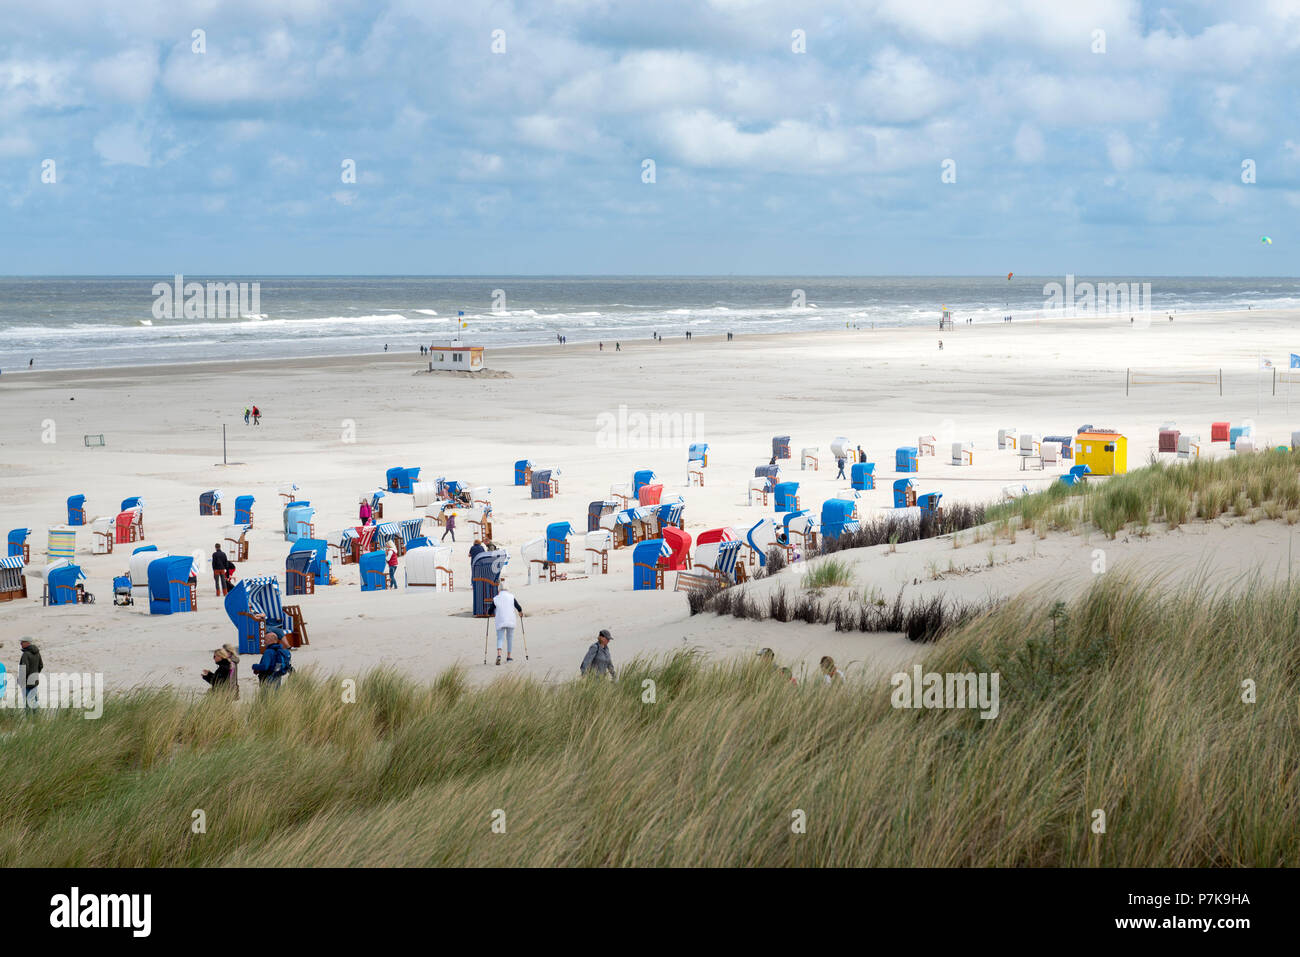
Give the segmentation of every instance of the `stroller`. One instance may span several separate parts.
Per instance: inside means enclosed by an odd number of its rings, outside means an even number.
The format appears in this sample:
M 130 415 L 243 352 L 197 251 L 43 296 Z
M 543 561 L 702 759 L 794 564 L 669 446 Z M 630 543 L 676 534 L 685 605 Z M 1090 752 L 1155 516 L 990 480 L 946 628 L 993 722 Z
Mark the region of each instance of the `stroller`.
M 133 604 L 132 589 L 131 579 L 129 575 L 115 577 L 113 581 L 113 602 L 114 606 L 128 606 Z

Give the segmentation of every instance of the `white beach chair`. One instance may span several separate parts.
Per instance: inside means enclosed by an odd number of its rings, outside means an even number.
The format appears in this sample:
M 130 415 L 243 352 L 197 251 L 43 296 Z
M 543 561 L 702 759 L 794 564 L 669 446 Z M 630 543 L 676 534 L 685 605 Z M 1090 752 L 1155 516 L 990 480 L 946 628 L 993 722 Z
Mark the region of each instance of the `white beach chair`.
M 630 482 L 611 484 L 609 498 L 620 502 L 621 509 L 627 509 L 630 505 L 630 500 L 632 497 L 631 486 Z
M 587 575 L 608 574 L 608 556 L 613 547 L 613 533 L 605 528 L 587 532 L 585 536 L 585 552 L 587 560 Z
M 1193 433 L 1183 433 L 1179 435 L 1177 457 L 1180 459 L 1190 460 L 1199 458 L 1201 438 L 1199 434 Z
M 973 457 L 974 445 L 970 442 L 953 442 L 951 448 L 952 460 L 952 464 L 958 466 L 973 465 Z
M 801 449 L 800 457 L 800 470 L 819 470 L 819 458 L 818 460 L 819 447 L 809 447 Z
M 1059 443 L 1055 442 L 1044 442 L 1041 446 L 1040 464 L 1045 468 L 1048 466 L 1058 466 L 1061 461 L 1061 447 Z
M 920 435 L 917 442 L 918 457 L 926 455 L 936 456 L 936 437 L 933 435 Z
M 93 519 L 91 524 L 92 542 L 92 554 L 112 554 L 115 537 L 115 519 L 111 517 L 97 517 Z
M 754 499 L 756 494 L 760 496 L 762 505 L 766 506 L 768 503 L 768 495 L 771 490 L 771 486 L 768 479 L 764 477 L 757 477 L 750 480 L 748 488 L 748 493 L 747 504 L 751 506 L 755 504 Z
M 527 568 L 527 584 L 531 585 L 533 580 L 533 572 L 536 567 L 540 581 L 547 581 L 549 565 L 547 558 L 547 541 L 544 536 L 530 541 L 524 544 L 521 550 L 523 559 Z
M 438 499 L 436 482 L 427 482 L 417 481 L 411 484 L 414 508 L 425 508 L 436 503 Z
M 998 430 L 998 449 L 1017 449 L 1017 430 L 1013 428 L 1006 428 Z

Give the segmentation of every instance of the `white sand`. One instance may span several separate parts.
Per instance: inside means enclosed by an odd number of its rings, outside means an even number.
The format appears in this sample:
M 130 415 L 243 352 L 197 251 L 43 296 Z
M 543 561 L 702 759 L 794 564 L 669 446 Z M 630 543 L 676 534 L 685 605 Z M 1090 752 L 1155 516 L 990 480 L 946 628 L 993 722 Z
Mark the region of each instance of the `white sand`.
M 511 376 L 479 379 L 422 374 L 419 352 L 352 359 L 256 362 L 93 372 L 5 374 L 0 384 L 5 416 L 0 438 L 0 531 L 30 525 L 34 564 L 44 564 L 45 527 L 64 522 L 66 496 L 85 492 L 89 516 L 115 514 L 123 497 L 145 498 L 147 541 L 173 553 L 211 552 L 216 530 L 233 521 L 234 496 L 251 492 L 257 499 L 250 558 L 239 575 L 285 574 L 278 486 L 293 480 L 315 507 L 318 538 L 355 523 L 358 492 L 381 485 L 389 465 L 421 466 L 425 478 L 441 476 L 493 487 L 495 539 L 512 550 L 511 584 L 527 612 L 528 652 L 509 668 L 556 680 L 572 675 L 598 627 L 613 629 L 615 661 L 690 646 L 719 657 L 768 645 L 798 669 L 829 653 L 855 673 L 892 670 L 921 651 L 897 635 L 837 635 L 829 628 L 688 616 L 682 593 L 632 592 L 631 549 L 616 551 L 607 577 L 525 586 L 519 546 L 559 519 L 575 524 L 574 556 L 580 558 L 587 503 L 646 466 L 663 478 L 666 496 L 684 495 L 688 532 L 730 524 L 743 530 L 773 509 L 744 504 L 754 466 L 768 462 L 772 435 L 789 433 L 795 458 L 782 466 L 801 486 L 801 504 L 816 508 L 848 483 L 834 480 L 829 441 L 841 433 L 862 444 L 877 463 L 877 490 L 863 494 L 863 517 L 890 504 L 895 448 L 930 432 L 940 437 L 939 456 L 921 459 L 920 488 L 945 492 L 945 502 L 994 500 L 1008 483 L 1046 484 L 1055 473 L 1020 472 L 1015 454 L 995 451 L 998 427 L 1071 435 L 1084 422 L 1127 433 L 1131 468 L 1145 463 L 1165 419 L 1202 434 L 1206 455 L 1233 454 L 1209 443 L 1211 420 L 1253 421 L 1262 444 L 1285 444 L 1300 423 L 1300 389 L 1290 415 L 1283 383 L 1273 397 L 1271 374 L 1257 372 L 1259 352 L 1280 363 L 1293 348 L 1296 313 L 1256 311 L 1157 320 L 1147 327 L 1100 319 L 916 330 L 871 331 L 626 343 L 620 354 L 587 345 L 488 351 L 488 365 Z M 1106 547 L 1109 567 L 1233 579 L 1255 570 L 1266 579 L 1286 576 L 1291 529 L 1267 520 L 1254 526 L 1202 526 L 1114 542 L 1060 536 L 995 546 L 995 566 L 931 581 L 935 571 L 987 565 L 989 546 L 934 541 L 855 553 L 858 586 L 975 598 L 1032 590 L 1064 598 L 1092 579 L 1092 548 Z M 78 535 L 78 556 L 97 604 L 42 609 L 37 581 L 31 599 L 0 604 L 5 664 L 16 666 L 18 636 L 34 635 L 51 671 L 104 671 L 108 689 L 155 683 L 199 690 L 211 649 L 236 637 L 204 571 L 197 614 L 150 617 L 144 607 L 113 608 L 111 578 L 125 571 L 132 546 L 92 557 L 88 527 Z M 456 550 L 456 591 L 441 595 L 428 588 L 361 594 L 356 566 L 334 566 L 341 584 L 295 600 L 303 606 L 312 641 L 294 660 L 346 676 L 383 663 L 424 678 L 458 662 L 478 681 L 507 672 L 482 663 L 485 623 L 470 616 L 468 528 L 462 525 Z M 631 413 L 683 414 L 711 446 L 706 488 L 685 488 L 685 443 L 650 449 L 608 447 L 599 441 L 598 416 L 622 405 Z M 1124 369 L 1224 369 L 1224 396 L 1213 386 L 1145 386 L 1124 394 Z M 560 497 L 536 503 L 512 483 L 512 464 L 519 457 L 562 469 Z M 198 493 L 213 486 L 225 490 L 225 516 L 199 517 Z M 976 442 L 975 467 L 951 467 L 945 439 Z M 822 448 L 822 470 L 799 473 L 797 455 L 804 445 Z M 385 520 L 415 516 L 409 496 L 389 495 Z M 256 402 L 265 414 L 260 428 L 243 425 L 242 409 Z M 221 468 L 221 422 L 229 426 L 231 466 Z M 82 433 L 105 433 L 107 448 L 84 448 Z M 342 441 L 347 419 L 355 422 L 355 443 Z M 41 442 L 52 421 L 58 441 Z

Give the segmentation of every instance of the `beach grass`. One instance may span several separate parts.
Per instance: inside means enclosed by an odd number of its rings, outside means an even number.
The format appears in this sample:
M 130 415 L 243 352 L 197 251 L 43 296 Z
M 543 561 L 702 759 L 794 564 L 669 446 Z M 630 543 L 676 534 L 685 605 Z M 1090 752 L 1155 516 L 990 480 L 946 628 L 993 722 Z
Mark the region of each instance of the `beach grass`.
M 1112 539 L 1124 528 L 1135 525 L 1142 528 L 1159 521 L 1174 529 L 1193 517 L 1207 522 L 1223 517 L 1245 517 L 1258 507 L 1268 518 L 1280 518 L 1300 506 L 1300 452 L 1269 450 L 1256 453 L 1182 462 L 1159 461 L 1127 473 L 1074 486 L 1055 482 L 1044 490 L 985 508 L 985 518 L 990 524 L 1019 520 L 1020 527 L 1074 532 L 1089 524 Z
M 423 685 L 383 669 L 359 676 L 354 684 L 304 670 L 277 692 L 245 687 L 245 701 L 143 689 L 108 700 L 101 720 L 84 720 L 78 713 L 0 714 L 7 761 L 0 787 L 0 862 L 8 866 L 630 865 L 1129 866 L 1274 866 L 1299 864 L 1300 746 L 1300 589 L 1253 587 L 1218 595 L 1201 585 L 1178 591 L 1108 573 L 1074 603 L 1009 601 L 952 629 L 925 661 L 926 671 L 999 673 L 999 716 L 985 721 L 976 710 L 894 709 L 886 678 L 862 679 L 849 661 L 847 686 L 827 689 L 813 674 L 792 685 L 758 659 L 711 662 L 691 652 L 625 663 L 618 683 L 589 679 L 554 685 L 514 678 L 475 689 L 454 669 Z

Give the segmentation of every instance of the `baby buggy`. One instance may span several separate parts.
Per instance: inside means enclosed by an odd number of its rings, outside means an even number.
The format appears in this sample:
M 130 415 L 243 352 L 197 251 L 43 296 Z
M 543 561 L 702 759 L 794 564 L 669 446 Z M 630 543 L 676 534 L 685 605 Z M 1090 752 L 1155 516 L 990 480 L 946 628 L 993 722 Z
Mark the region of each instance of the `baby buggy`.
M 113 581 L 113 604 L 116 606 L 127 606 L 133 604 L 132 589 L 131 579 L 129 575 L 115 577 Z

